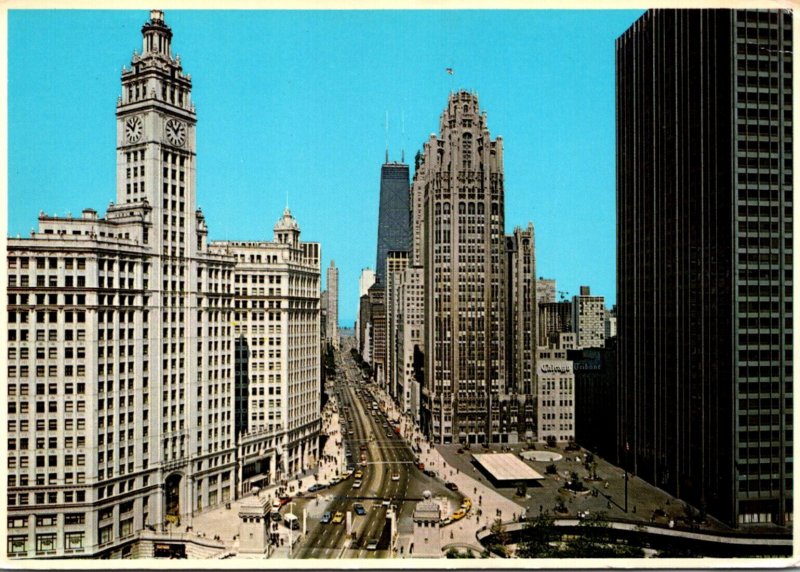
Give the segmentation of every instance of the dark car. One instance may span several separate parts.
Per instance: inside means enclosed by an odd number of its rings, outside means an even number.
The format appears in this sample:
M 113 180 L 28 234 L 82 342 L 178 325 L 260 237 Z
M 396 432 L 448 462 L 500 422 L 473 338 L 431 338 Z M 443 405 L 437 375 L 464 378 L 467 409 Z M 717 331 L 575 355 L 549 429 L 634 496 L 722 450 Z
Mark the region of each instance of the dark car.
M 272 521 L 276 522 L 280 522 L 284 519 L 283 518 L 280 512 L 276 511 L 275 511 L 271 513 L 270 517 Z
M 309 487 L 308 492 L 312 493 L 321 490 L 325 488 L 324 485 L 318 483 Z
M 447 488 L 452 491 L 458 491 L 458 488 L 456 484 L 452 482 L 448 482 L 445 484 L 446 488 Z
M 353 505 L 353 509 L 356 514 L 361 516 L 366 515 L 366 511 L 364 507 L 361 503 L 356 503 Z
M 430 477 L 436 477 L 436 473 L 432 470 L 428 469 L 422 471 L 424 474 Z
M 321 525 L 322 524 L 327 524 L 331 522 L 332 516 L 330 512 L 324 512 L 320 520 Z

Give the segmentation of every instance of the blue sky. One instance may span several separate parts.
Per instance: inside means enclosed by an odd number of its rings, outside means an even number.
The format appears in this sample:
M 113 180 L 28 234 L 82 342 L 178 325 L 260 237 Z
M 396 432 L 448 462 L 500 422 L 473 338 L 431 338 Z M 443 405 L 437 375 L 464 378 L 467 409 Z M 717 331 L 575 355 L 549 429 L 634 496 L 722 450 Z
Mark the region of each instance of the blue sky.
M 399 161 L 402 148 L 408 163 L 437 125 L 450 91 L 462 88 L 477 92 L 492 135 L 504 137 L 507 232 L 532 220 L 536 226 L 537 275 L 558 279 L 558 289 L 575 294 L 583 283 L 612 304 L 615 300 L 615 198 L 614 41 L 643 11 L 573 11 L 194 11 L 166 10 L 166 20 L 173 30 L 173 53 L 180 54 L 185 72 L 191 74 L 198 118 L 197 201 L 205 213 L 212 239 L 270 239 L 287 197 L 305 240 L 322 242 L 324 269 L 333 258 L 340 269 L 340 324 L 351 327 L 356 315 L 360 269 L 375 264 L 380 169 L 386 150 L 385 112 L 389 112 L 389 159 Z M 39 211 L 62 215 L 91 207 L 102 212 L 115 197 L 115 108 L 122 65 L 129 65 L 133 49 L 141 49 L 140 31 L 149 11 L 11 10 L 8 17 L 9 235 L 25 235 L 36 226 Z

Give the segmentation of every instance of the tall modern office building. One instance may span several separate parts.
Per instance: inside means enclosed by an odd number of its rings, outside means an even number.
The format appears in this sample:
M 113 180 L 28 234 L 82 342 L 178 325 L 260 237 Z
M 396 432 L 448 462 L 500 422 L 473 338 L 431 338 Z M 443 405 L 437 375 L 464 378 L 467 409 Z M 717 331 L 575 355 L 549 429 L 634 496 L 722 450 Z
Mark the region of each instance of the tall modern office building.
M 377 247 L 375 273 L 376 281 L 381 287 L 385 287 L 386 281 L 386 259 L 389 251 L 409 251 L 411 240 L 409 199 L 409 166 L 402 162 L 389 162 L 387 150 L 387 159 L 381 168 L 380 193 Z
M 440 136 L 432 135 L 423 147 L 423 167 L 415 176 L 416 191 L 424 195 L 423 263 L 425 278 L 425 385 L 422 399 L 427 412 L 423 420 L 427 431 L 436 442 L 483 441 L 501 433 L 497 401 L 506 394 L 505 340 L 506 296 L 506 248 L 504 230 L 503 148 L 501 137 L 491 141 L 485 114 L 480 111 L 477 95 L 466 91 L 451 93 L 440 123 Z
M 793 399 L 792 368 L 792 206 L 792 12 L 787 10 L 650 10 L 617 40 L 617 132 L 618 322 L 621 461 L 641 477 L 731 524 L 764 523 L 786 524 L 792 520 Z
M 338 301 L 339 297 L 338 285 L 339 281 L 339 271 L 332 259 L 326 275 L 327 295 L 326 332 L 326 341 L 332 345 L 335 349 L 339 349 Z

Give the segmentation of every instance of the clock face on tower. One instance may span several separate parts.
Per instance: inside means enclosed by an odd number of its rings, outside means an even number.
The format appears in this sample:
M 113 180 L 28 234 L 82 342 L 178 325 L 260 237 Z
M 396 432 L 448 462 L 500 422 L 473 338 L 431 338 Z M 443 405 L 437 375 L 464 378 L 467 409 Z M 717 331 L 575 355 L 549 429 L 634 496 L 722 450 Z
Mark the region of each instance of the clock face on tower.
M 143 123 L 141 117 L 137 116 L 126 118 L 125 127 L 126 138 L 128 142 L 134 143 L 139 141 L 142 135 L 143 127 Z
M 169 119 L 166 124 L 166 136 L 170 143 L 177 146 L 182 146 L 186 139 L 186 125 L 183 123 L 175 119 Z

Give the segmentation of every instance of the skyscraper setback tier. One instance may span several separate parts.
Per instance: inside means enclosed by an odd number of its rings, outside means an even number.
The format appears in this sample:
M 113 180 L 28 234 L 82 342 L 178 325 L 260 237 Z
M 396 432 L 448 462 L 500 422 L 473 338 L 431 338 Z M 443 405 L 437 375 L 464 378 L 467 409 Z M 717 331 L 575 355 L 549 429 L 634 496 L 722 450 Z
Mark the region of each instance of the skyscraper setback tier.
M 790 11 L 722 10 L 649 10 L 617 40 L 617 157 L 619 412 L 619 460 L 641 477 L 732 524 L 786 523 L 792 520 L 793 395 L 792 374 L 792 15 Z
M 386 259 L 389 251 L 409 251 L 411 240 L 409 200 L 409 168 L 407 164 L 387 161 L 381 168 L 380 195 L 377 248 L 375 274 L 377 284 L 384 288 L 386 284 Z
M 319 423 L 319 339 L 318 320 L 319 244 L 298 242 L 299 230 L 288 211 L 275 228 L 274 242 L 209 244 L 205 218 L 195 203 L 195 109 L 191 99 L 191 80 L 171 52 L 172 33 L 161 11 L 154 10 L 142 29 L 143 49 L 122 72 L 122 92 L 116 107 L 117 196 L 102 219 L 93 208 L 84 210 L 81 218 L 39 216 L 39 230 L 26 239 L 9 239 L 7 247 L 8 282 L 7 549 L 10 558 L 130 557 L 141 529 L 160 531 L 180 523 L 187 524 L 196 512 L 226 503 L 240 493 L 243 482 L 273 483 L 278 473 L 284 476 L 307 469 L 317 454 Z

